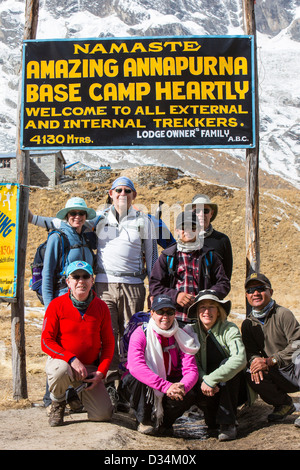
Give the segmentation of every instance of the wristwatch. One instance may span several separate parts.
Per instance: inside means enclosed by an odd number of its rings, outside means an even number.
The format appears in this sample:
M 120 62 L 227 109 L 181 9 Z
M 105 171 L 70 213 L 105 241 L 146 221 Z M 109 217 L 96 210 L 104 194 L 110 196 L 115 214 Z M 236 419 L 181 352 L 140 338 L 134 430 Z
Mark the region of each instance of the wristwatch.
M 271 356 L 271 359 L 272 365 L 277 365 L 277 359 L 273 356 Z

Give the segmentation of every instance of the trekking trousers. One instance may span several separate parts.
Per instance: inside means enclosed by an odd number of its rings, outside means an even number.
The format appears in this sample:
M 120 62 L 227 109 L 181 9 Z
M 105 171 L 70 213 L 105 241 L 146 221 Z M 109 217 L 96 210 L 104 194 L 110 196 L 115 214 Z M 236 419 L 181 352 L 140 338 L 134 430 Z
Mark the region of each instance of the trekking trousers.
M 108 283 L 96 282 L 95 285 L 97 296 L 107 304 L 110 311 L 113 331 L 115 339 L 115 349 L 114 354 L 106 379 L 107 384 L 116 380 L 120 380 L 119 364 L 120 360 L 119 355 L 119 342 L 124 333 L 125 327 L 132 315 L 139 311 L 144 311 L 145 295 L 145 288 L 143 283 L 138 284 L 116 283 Z
M 73 374 L 71 366 L 65 361 L 48 357 L 46 365 L 46 370 L 49 386 L 51 400 L 58 402 L 65 400 L 66 392 L 70 385 L 75 388 L 82 383 L 75 380 Z M 85 389 L 77 394 L 88 414 L 88 419 L 92 421 L 110 421 L 113 412 L 111 401 L 103 381 L 100 381 L 95 388 L 91 390 Z M 95 372 L 98 367 L 91 365 L 85 365 L 88 373 Z

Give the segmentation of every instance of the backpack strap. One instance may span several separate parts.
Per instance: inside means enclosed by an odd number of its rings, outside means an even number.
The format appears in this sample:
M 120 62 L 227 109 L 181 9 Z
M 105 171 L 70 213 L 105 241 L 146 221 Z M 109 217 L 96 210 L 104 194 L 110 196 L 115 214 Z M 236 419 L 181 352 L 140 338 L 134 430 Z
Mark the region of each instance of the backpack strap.
M 116 277 L 134 277 L 138 278 L 145 279 L 146 275 L 146 270 L 143 268 L 142 270 L 134 272 L 120 272 L 108 270 L 105 270 L 101 268 L 97 268 L 96 271 L 96 273 L 104 273 L 112 275 Z
M 69 252 L 70 247 L 68 238 L 67 237 L 64 233 L 64 232 L 59 229 L 56 228 L 49 232 L 48 237 L 52 235 L 50 234 L 56 233 L 58 234 L 61 242 L 60 247 L 61 251 L 60 256 L 61 254 L 60 263 L 60 267 L 61 268 L 57 269 L 57 273 L 60 277 L 64 275 L 64 270 L 66 254 L 66 252 L 67 248 Z
M 175 274 L 174 267 L 174 262 L 175 258 L 176 257 L 172 256 L 167 255 L 167 264 L 168 274 L 172 276 L 176 275 Z
M 210 251 L 209 252 L 205 254 L 204 259 L 204 275 L 207 280 L 210 280 L 210 274 L 213 258 L 213 253 L 214 252 Z
M 92 231 L 95 231 L 97 226 L 100 221 L 101 220 L 105 219 L 106 215 L 102 214 L 100 214 L 97 218 L 95 223 L 92 229 Z M 107 209 L 104 210 L 107 211 Z
M 146 336 L 147 336 L 147 332 L 148 322 L 146 322 L 144 321 L 142 325 L 141 324 L 142 329 Z

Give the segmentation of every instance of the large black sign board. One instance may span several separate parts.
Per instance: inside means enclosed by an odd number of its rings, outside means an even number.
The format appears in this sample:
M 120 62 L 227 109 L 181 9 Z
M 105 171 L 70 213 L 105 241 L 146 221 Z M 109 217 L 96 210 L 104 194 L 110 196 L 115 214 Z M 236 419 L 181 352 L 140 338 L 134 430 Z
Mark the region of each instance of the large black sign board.
M 21 145 L 23 149 L 41 149 L 112 148 L 247 148 L 254 147 L 255 138 L 254 107 L 253 36 L 186 36 L 180 37 L 122 38 L 100 38 L 72 40 L 24 40 Z

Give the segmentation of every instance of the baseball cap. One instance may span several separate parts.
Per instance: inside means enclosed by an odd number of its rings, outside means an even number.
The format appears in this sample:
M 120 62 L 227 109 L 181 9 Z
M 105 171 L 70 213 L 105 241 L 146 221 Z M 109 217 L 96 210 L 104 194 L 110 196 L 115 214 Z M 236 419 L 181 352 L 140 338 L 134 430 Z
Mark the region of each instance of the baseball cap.
M 197 216 L 194 212 L 190 211 L 183 211 L 177 216 L 176 223 L 176 229 L 182 229 L 182 227 L 185 227 L 185 229 L 191 229 L 193 225 L 194 226 L 200 227 L 199 221 Z
M 92 276 L 93 274 L 93 270 L 91 266 L 87 263 L 83 261 L 75 261 L 71 263 L 70 264 L 67 268 L 66 275 L 68 276 L 74 272 L 78 270 L 83 270 L 85 271 Z
M 269 279 L 263 274 L 262 273 L 252 272 L 246 279 L 245 284 L 245 288 L 247 288 L 248 283 L 251 281 L 257 281 L 265 285 L 270 288 L 271 288 L 271 283 Z
M 151 310 L 157 311 L 157 310 L 168 307 L 174 309 L 175 311 L 175 305 L 170 297 L 165 295 L 159 295 L 155 297 L 154 298 L 151 306 Z

